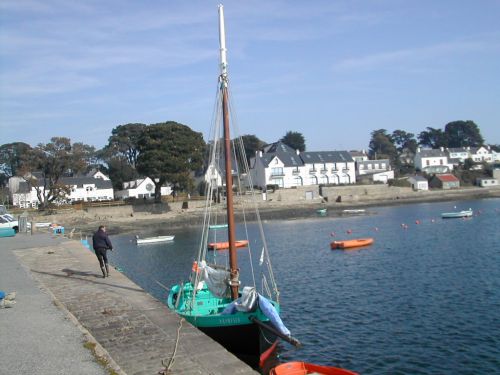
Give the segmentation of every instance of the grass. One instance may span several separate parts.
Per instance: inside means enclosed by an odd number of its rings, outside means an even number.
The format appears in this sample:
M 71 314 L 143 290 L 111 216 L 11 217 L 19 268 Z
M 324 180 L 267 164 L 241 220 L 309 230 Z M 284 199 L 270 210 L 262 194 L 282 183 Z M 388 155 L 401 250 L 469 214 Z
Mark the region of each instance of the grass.
M 88 341 L 86 341 L 83 345 L 86 349 L 90 350 L 92 354 L 100 365 L 107 370 L 110 375 L 119 375 L 115 370 L 110 367 L 109 362 L 106 358 L 97 354 L 96 347 L 96 343 Z

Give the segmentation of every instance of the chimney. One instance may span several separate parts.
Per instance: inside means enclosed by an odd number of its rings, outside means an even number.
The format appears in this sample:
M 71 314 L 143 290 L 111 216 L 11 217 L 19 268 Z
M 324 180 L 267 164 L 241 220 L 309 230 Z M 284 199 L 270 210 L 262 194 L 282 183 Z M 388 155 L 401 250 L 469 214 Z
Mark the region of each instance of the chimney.
M 421 148 L 419 147 L 417 147 L 417 151 L 416 149 L 417 153 L 420 153 L 421 152 Z
M 299 149 L 296 149 L 296 154 L 299 155 L 300 153 Z
M 260 157 L 264 156 L 263 155 L 262 150 L 258 151 L 259 154 L 257 155 Z
M 444 152 L 444 147 L 440 147 L 441 152 Z

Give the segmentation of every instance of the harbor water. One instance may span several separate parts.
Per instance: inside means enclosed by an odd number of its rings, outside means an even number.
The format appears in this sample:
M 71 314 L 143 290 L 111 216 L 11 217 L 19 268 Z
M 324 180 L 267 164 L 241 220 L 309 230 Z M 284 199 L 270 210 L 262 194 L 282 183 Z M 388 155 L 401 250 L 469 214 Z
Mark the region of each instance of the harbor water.
M 500 198 L 469 201 L 432 203 L 370 208 L 365 215 L 321 216 L 305 220 L 280 220 L 265 222 L 265 230 L 276 279 L 281 292 L 282 317 L 286 325 L 303 344 L 303 348 L 295 349 L 287 344 L 280 344 L 280 361 L 299 360 L 346 368 L 364 374 L 500 374 Z M 199 245 L 199 228 L 170 231 L 167 223 L 160 233 L 137 233 L 143 235 L 175 234 L 175 242 L 136 246 L 132 235 L 113 236 L 113 241 L 117 250 L 110 254 L 111 262 L 147 291 L 162 301 L 166 300 L 169 286 L 185 280 L 188 276 Z M 329 245 L 332 240 L 372 237 L 376 240 L 372 246 L 353 250 L 331 250 Z M 441 219 L 440 213 L 472 208 L 476 215 L 467 219 Z M 249 262 L 248 254 L 241 252 L 238 259 L 243 263 Z

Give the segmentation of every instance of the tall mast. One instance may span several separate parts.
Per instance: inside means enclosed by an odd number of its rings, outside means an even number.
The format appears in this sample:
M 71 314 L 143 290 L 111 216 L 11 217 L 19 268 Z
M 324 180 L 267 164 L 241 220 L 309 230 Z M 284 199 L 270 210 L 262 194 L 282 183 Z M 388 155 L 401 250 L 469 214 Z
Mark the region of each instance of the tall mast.
M 224 137 L 225 172 L 226 188 L 226 194 L 228 229 L 230 272 L 230 276 L 231 298 L 234 300 L 238 298 L 239 286 L 239 271 L 237 259 L 237 253 L 235 243 L 235 228 L 233 196 L 233 192 L 232 188 L 233 184 L 231 158 L 231 142 L 229 124 L 228 91 L 227 63 L 225 37 L 225 31 L 223 5 L 219 5 L 219 31 L 220 53 L 220 65 L 221 73 L 219 78 L 220 82 L 220 87 L 222 94 L 222 102 Z

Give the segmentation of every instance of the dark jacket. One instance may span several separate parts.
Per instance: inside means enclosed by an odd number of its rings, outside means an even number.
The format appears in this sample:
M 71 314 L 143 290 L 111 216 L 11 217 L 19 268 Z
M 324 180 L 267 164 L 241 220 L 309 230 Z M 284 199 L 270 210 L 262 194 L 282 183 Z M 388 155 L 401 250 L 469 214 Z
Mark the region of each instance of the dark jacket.
M 101 230 L 97 230 L 93 236 L 93 246 L 94 250 L 101 249 L 113 249 L 112 243 L 111 242 L 106 232 Z

